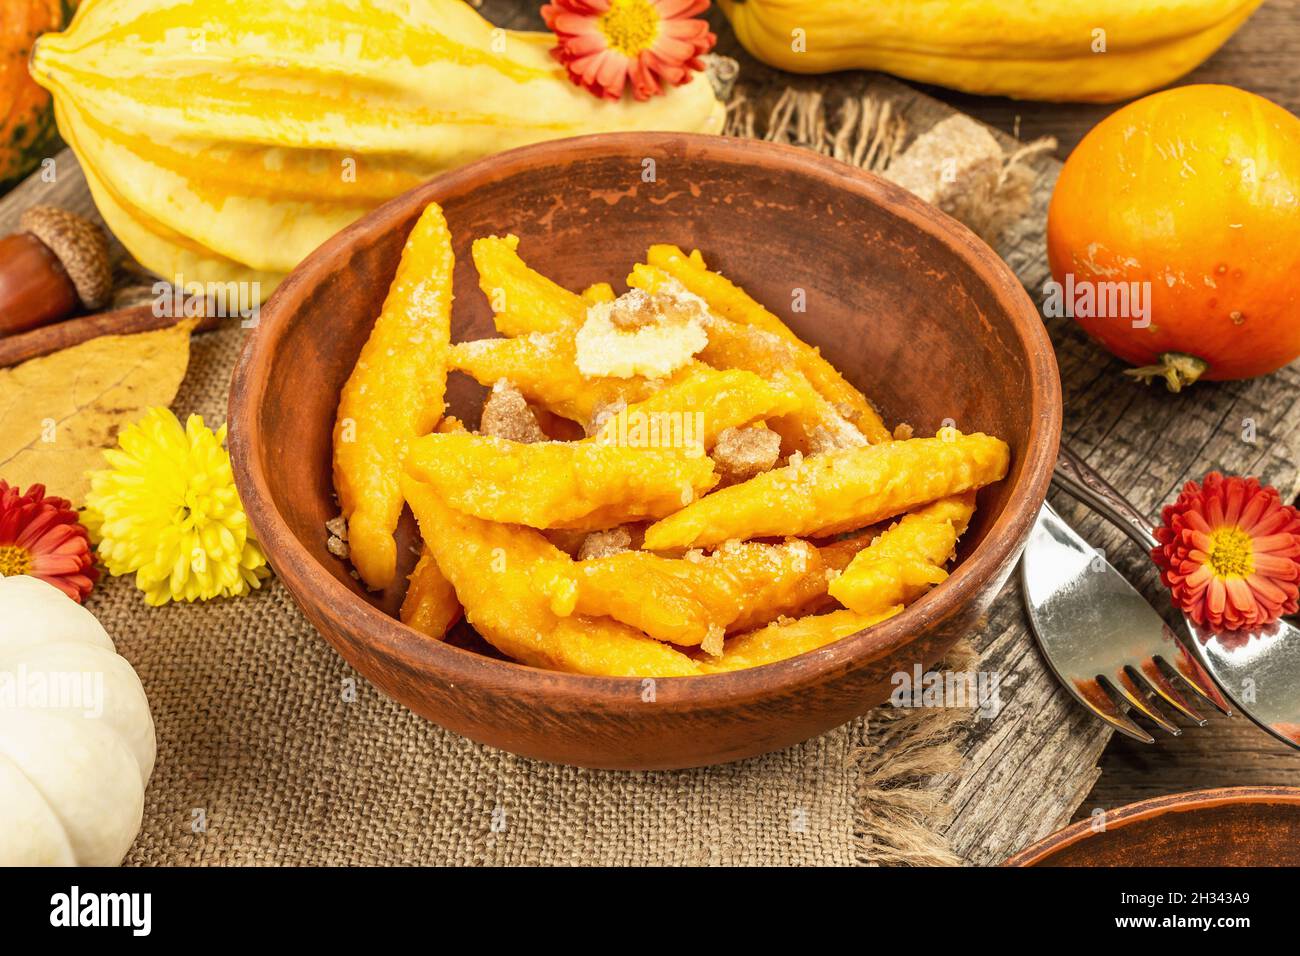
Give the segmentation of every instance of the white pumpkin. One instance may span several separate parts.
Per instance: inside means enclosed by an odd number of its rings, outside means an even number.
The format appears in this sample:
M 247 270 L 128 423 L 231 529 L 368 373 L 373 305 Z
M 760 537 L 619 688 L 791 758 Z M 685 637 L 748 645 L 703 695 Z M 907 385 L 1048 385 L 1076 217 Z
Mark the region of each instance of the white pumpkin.
M 141 683 L 131 665 L 117 654 L 111 639 L 93 615 L 53 586 L 30 576 L 0 577 L 0 865 L 119 865 L 140 829 L 146 788 L 156 757 L 154 725 Z

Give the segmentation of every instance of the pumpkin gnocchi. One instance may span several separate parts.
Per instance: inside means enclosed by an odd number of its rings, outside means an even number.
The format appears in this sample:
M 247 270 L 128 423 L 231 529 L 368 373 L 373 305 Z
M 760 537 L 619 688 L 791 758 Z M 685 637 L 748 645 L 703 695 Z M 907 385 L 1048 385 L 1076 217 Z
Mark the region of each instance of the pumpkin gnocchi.
M 773 663 L 830 645 L 890 617 L 942 582 L 975 509 L 976 492 L 1007 475 L 1011 449 L 997 437 L 945 428 L 932 438 L 889 429 L 867 396 L 781 319 L 693 252 L 656 244 L 628 275 L 625 294 L 602 281 L 572 292 L 527 265 L 515 236 L 479 238 L 471 254 L 501 338 L 450 343 L 451 244 L 436 206 L 430 206 L 413 231 L 388 300 L 340 400 L 339 419 L 357 423 L 362 445 L 348 448 L 336 432 L 335 480 L 350 532 L 351 556 L 364 583 L 384 587 L 396 567 L 393 534 L 402 500 L 414 511 L 424 543 L 401 609 L 401 620 L 432 639 L 441 639 L 460 615 L 498 652 L 530 666 L 603 676 L 680 677 L 719 673 Z M 467 375 L 493 390 L 477 432 L 441 415 L 447 370 Z
M 388 587 L 396 573 L 396 544 L 393 536 L 404 504 L 399 483 L 407 442 L 434 429 L 443 415 L 451 313 L 453 257 L 450 234 L 440 208 L 430 203 L 417 222 L 404 247 L 396 276 L 381 312 L 342 391 L 334 432 L 334 484 L 348 527 L 351 560 L 365 583 L 374 588 Z

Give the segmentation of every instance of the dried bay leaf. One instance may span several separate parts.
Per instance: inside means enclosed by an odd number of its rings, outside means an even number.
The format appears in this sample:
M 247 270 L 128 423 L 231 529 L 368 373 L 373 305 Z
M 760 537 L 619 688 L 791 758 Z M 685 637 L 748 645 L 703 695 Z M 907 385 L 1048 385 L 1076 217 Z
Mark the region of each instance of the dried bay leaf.
M 138 418 L 150 406 L 171 405 L 188 366 L 190 333 L 195 323 L 188 321 L 160 330 L 128 335 L 107 335 L 0 371 L 0 478 L 24 488 L 33 483 L 44 483 L 48 493 L 68 498 L 79 508 L 89 488 L 86 471 L 106 466 L 102 452 L 116 443 L 119 430 Z

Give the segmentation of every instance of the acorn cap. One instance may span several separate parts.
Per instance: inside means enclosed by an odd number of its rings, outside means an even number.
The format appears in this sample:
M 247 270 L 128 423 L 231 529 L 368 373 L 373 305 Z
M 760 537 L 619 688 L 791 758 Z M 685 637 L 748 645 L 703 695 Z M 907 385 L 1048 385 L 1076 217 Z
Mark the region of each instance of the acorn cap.
M 103 308 L 111 298 L 113 284 L 108 241 L 102 229 L 83 217 L 54 206 L 38 205 L 25 210 L 20 219 L 20 228 L 36 237 L 54 252 L 71 280 L 84 307 L 91 311 Z

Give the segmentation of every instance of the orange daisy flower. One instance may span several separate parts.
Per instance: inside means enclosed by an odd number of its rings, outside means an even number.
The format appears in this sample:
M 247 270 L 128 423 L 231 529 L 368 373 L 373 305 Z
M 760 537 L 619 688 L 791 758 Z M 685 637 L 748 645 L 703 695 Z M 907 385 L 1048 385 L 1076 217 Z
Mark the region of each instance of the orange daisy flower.
M 67 499 L 45 495 L 44 485 L 34 483 L 23 493 L 0 478 L 0 576 L 30 575 L 57 587 L 78 603 L 82 602 L 100 575 L 91 556 L 87 532 Z
M 1206 476 L 1203 483 L 1187 482 L 1177 501 L 1163 510 L 1163 525 L 1155 530 L 1159 546 L 1152 551 L 1164 584 L 1171 590 L 1174 602 L 1198 625 L 1226 631 L 1261 628 L 1300 609 L 1300 512 L 1283 502 L 1276 488 L 1262 487 L 1255 478 L 1225 477 L 1216 472 Z
M 621 99 L 627 80 L 631 81 L 634 96 L 640 101 L 663 92 L 665 85 L 683 85 L 691 80 L 693 71 L 702 71 L 705 67 L 702 57 L 717 42 L 706 21 L 695 17 L 709 8 L 709 0 L 556 0 L 541 7 L 542 17 L 560 41 L 551 54 L 565 66 L 573 82 L 594 94 L 612 100 Z

